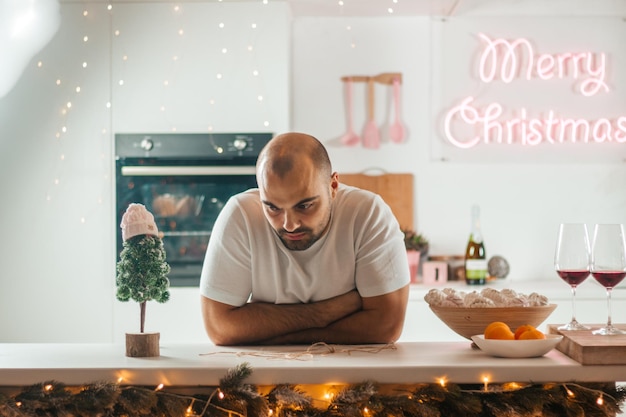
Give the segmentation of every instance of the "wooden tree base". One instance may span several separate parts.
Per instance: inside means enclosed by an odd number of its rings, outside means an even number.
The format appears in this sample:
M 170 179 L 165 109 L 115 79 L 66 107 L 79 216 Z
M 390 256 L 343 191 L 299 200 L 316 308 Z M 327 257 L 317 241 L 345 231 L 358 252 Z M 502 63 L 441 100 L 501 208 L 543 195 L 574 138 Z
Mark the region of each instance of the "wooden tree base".
M 159 342 L 160 338 L 160 333 L 126 333 L 126 356 L 131 357 L 156 357 L 160 356 Z

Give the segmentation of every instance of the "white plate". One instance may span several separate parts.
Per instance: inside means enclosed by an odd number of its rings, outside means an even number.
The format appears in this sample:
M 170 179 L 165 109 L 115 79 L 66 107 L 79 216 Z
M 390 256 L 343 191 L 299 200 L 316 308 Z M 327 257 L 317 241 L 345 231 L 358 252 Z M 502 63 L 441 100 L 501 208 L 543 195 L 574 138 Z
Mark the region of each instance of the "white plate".
M 471 337 L 472 341 L 483 351 L 488 354 L 493 356 L 511 358 L 524 358 L 539 357 L 544 355 L 554 348 L 562 339 L 563 335 L 546 334 L 546 339 L 520 340 L 509 340 L 485 339 L 483 335 L 475 335 Z

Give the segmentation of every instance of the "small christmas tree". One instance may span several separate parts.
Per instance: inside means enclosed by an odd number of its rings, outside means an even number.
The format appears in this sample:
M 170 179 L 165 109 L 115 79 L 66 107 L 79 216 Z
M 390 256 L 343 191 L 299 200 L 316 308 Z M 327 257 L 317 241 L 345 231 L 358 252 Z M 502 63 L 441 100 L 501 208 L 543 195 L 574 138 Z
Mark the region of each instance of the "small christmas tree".
M 116 297 L 120 301 L 127 301 L 132 299 L 140 304 L 140 332 L 144 333 L 146 302 L 152 300 L 163 303 L 169 300 L 169 281 L 167 277 L 170 271 L 170 267 L 166 261 L 166 254 L 161 240 L 158 236 L 158 230 L 153 216 L 143 205 L 134 203 L 129 205 L 122 219 L 121 225 L 123 240 L 123 248 L 120 254 L 120 260 L 117 265 L 117 275 L 116 279 L 117 289 Z

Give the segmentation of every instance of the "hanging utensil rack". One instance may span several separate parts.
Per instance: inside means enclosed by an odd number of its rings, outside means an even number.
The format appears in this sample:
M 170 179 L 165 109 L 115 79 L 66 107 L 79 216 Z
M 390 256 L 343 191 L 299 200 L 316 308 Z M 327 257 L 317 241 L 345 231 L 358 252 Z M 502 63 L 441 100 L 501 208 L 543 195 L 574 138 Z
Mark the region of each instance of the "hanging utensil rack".
M 353 75 L 345 76 L 341 77 L 341 81 L 346 82 L 346 81 L 359 82 L 366 82 L 373 81 L 377 83 L 391 85 L 393 84 L 394 80 L 398 80 L 402 84 L 402 73 L 397 73 L 392 72 L 388 73 L 383 73 L 376 75 L 372 76 L 360 75 Z

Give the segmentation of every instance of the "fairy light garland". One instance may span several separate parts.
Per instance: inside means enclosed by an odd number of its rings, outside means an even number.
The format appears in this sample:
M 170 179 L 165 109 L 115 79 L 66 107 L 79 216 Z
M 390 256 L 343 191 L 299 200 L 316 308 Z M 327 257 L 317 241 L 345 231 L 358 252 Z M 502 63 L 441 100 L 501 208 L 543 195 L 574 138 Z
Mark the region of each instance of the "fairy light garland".
M 163 382 L 152 389 L 144 386 L 120 386 L 120 379 L 115 383 L 99 383 L 70 388 L 59 382 L 49 381 L 24 388 L 22 392 L 12 397 L 0 396 L 0 415 L 61 415 L 68 412 L 78 415 L 124 415 L 130 417 L 150 415 L 169 417 L 225 416 L 234 417 L 269 416 L 273 417 L 338 416 L 361 417 L 414 415 L 418 416 L 441 415 L 494 417 L 502 415 L 525 417 L 540 415 L 572 415 L 613 416 L 620 411 L 626 396 L 626 388 L 607 383 L 546 383 L 542 384 L 511 382 L 500 384 L 489 383 L 489 377 L 482 377 L 482 384 L 468 385 L 451 384 L 443 376 L 435 382 L 407 385 L 401 390 L 396 386 L 387 389 L 391 394 L 383 392 L 386 386 L 371 381 L 345 386 L 337 392 L 335 386 L 323 385 L 325 390 L 321 400 L 323 407 L 314 407 L 312 398 L 296 385 L 284 384 L 266 387 L 269 391 L 262 395 L 255 386 L 243 383 L 252 371 L 247 363 L 242 363 L 222 378 L 218 387 L 204 387 L 212 391 L 209 395 L 203 394 L 185 395 L 167 391 Z

